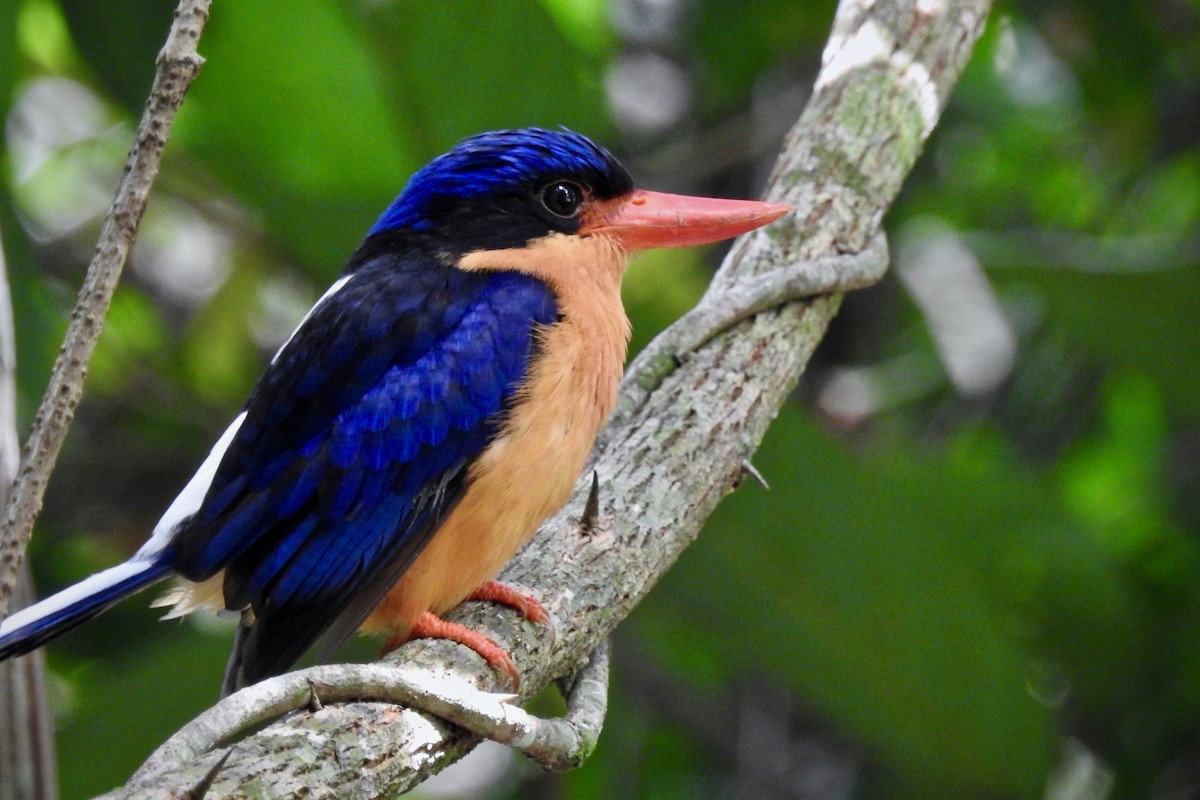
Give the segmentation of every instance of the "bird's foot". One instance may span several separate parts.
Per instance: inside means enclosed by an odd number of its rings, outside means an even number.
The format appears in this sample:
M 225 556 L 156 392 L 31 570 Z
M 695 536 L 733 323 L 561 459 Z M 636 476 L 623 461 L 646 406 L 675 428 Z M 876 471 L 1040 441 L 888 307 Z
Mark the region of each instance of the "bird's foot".
M 447 621 L 430 612 L 423 612 L 408 632 L 394 635 L 387 639 L 380 652 L 380 659 L 410 640 L 420 638 L 437 638 L 450 640 L 461 644 L 475 651 L 491 666 L 510 679 L 514 691 L 519 688 L 519 676 L 508 653 L 487 636 L 461 624 Z M 518 611 L 527 619 L 534 623 L 551 626 L 550 616 L 538 600 L 498 581 L 486 581 L 465 599 L 493 602 L 511 607 Z
M 381 658 L 411 639 L 425 638 L 446 639 L 464 645 L 477 653 L 491 666 L 510 679 L 514 691 L 519 688 L 520 679 L 516 669 L 508 653 L 487 636 L 458 623 L 446 621 L 430 612 L 423 612 L 406 634 L 392 636 L 385 643 L 380 653 Z
M 487 601 L 509 606 L 515 609 L 532 622 L 546 625 L 550 625 L 550 617 L 538 600 L 517 590 L 506 584 L 491 580 L 483 583 L 466 599 L 470 600 Z

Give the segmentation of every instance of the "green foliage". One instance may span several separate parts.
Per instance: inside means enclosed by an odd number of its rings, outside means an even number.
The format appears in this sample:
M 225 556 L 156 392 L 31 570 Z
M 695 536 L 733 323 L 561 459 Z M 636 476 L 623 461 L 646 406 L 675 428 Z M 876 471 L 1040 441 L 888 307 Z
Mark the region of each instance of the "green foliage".
M 970 245 L 1017 344 L 1014 367 L 981 396 L 956 390 L 933 324 L 896 281 L 848 297 L 809 378 L 753 459 L 773 488 L 747 481 L 618 636 L 613 711 L 594 760 L 556 786 L 562 798 L 734 796 L 746 694 L 788 697 L 835 734 L 859 769 L 858 797 L 1040 797 L 1069 736 L 1103 759 L 1121 796 L 1138 796 L 1200 729 L 1199 469 L 1200 377 L 1196 311 L 1200 306 L 1200 132 L 1192 118 L 1200 57 L 1193 36 L 1200 4 L 1171 4 L 1175 25 L 1154 5 L 1056 0 L 999 8 L 924 158 L 886 222 L 897 242 L 938 229 Z M 500 4 L 299 0 L 289 3 L 217 2 L 201 45 L 207 62 L 178 119 L 139 249 L 117 298 L 30 557 L 46 591 L 113 563 L 136 547 L 239 405 L 266 361 L 413 169 L 466 134 L 501 126 L 566 124 L 611 144 L 638 174 L 715 193 L 753 194 L 747 174 L 766 171 L 727 132 L 771 128 L 754 98 L 811 82 L 832 16 L 832 3 L 695 1 L 665 39 L 631 44 L 600 0 L 529 0 Z M 39 397 L 97 228 L 95 199 L 108 197 L 168 24 L 170 4 L 146 1 L 21 0 L 0 4 L 0 104 L 10 116 L 0 189 L 0 224 L 17 319 L 22 409 L 27 417 Z M 165 628 L 134 600 L 52 646 L 65 799 L 87 797 L 124 780 L 154 745 L 213 700 L 229 634 L 193 622 Z M 689 75 L 696 98 L 686 117 L 664 133 L 624 139 L 606 107 L 605 79 L 624 52 L 653 49 Z M 629 272 L 625 294 L 638 346 L 690 306 L 707 282 L 707 252 L 651 253 Z M 29 98 L 51 78 L 91 93 L 90 118 L 73 106 L 32 108 Z M 830 387 L 845 377 L 866 380 L 870 407 L 849 410 L 827 399 Z M 680 702 L 655 700 L 636 676 L 664 675 Z M 697 701 L 723 713 L 716 730 L 679 709 Z M 784 741 L 806 726 L 783 716 Z

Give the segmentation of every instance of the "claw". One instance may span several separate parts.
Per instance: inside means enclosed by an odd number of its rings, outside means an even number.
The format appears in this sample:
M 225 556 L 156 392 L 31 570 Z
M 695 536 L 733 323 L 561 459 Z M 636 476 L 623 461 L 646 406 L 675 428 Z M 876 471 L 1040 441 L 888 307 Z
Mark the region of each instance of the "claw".
M 484 582 L 466 599 L 493 602 L 509 606 L 520 612 L 529 620 L 535 623 L 549 625 L 550 617 L 538 600 L 517 590 L 506 584 L 494 580 Z
M 464 645 L 479 654 L 487 663 L 509 679 L 515 692 L 520 687 L 519 675 L 508 653 L 487 636 L 461 624 L 447 621 L 428 611 L 422 613 L 410 630 L 401 634 L 395 634 L 388 638 L 381 649 L 380 658 L 384 657 L 411 639 L 424 638 L 436 638 L 447 639 Z M 466 599 L 493 602 L 512 607 L 532 622 L 550 626 L 550 616 L 537 600 L 505 584 L 495 581 L 485 581 Z
M 509 679 L 514 691 L 519 689 L 520 679 L 517 671 L 507 652 L 488 637 L 466 626 L 444 620 L 429 612 L 423 612 L 409 631 L 403 635 L 394 635 L 386 641 L 380 654 L 382 658 L 410 639 L 423 638 L 434 638 L 447 639 L 461 644 L 473 650 L 484 659 L 487 663 Z

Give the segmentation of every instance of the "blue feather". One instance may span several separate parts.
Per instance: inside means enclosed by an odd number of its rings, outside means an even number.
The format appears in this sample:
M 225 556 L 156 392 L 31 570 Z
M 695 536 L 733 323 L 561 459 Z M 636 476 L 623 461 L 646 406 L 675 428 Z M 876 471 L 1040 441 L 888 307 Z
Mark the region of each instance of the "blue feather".
M 413 426 L 404 424 L 405 420 L 411 417 L 411 415 L 404 417 L 395 417 L 390 424 L 385 435 L 385 447 L 389 458 L 396 462 L 404 463 L 412 460 L 416 454 L 421 444 L 419 435 Z
M 324 469 L 324 465 L 318 460 L 308 460 L 299 474 L 286 489 L 282 496 L 274 505 L 274 514 L 277 519 L 286 519 L 293 516 L 308 502 L 319 486 Z
M 249 596 L 264 596 L 268 587 L 305 543 L 308 537 L 316 527 L 319 521 L 315 515 L 310 514 L 296 522 L 288 536 L 280 540 L 270 551 L 247 581 L 243 591 Z
M 133 559 L 98 573 L 26 609 L 19 610 L 0 623 L 0 660 L 31 651 L 53 638 L 87 621 L 123 599 L 167 577 L 172 569 L 168 556 L 145 560 Z
M 415 546 L 415 536 L 441 514 L 441 504 L 418 498 L 469 465 L 502 425 L 502 409 L 511 402 L 526 376 L 537 328 L 557 319 L 557 305 L 547 285 L 517 273 L 468 273 L 423 262 L 400 264 L 391 257 L 363 267 L 347 285 L 312 316 L 268 372 L 247 405 L 248 416 L 221 464 L 196 524 L 179 535 L 178 570 L 197 579 L 222 567 L 227 570 L 226 597 L 279 608 L 283 597 L 294 603 L 318 582 L 306 577 L 315 564 L 325 563 L 330 571 L 319 583 L 349 597 L 362 570 L 329 563 L 336 553 L 375 553 L 351 559 L 369 573 L 376 563 Z M 309 338 L 335 334 L 342 341 L 355 341 L 357 351 L 319 368 L 294 359 L 291 351 L 310 346 Z M 366 308 L 362 298 L 368 292 L 377 303 L 397 309 L 413 294 L 422 294 L 427 302 L 387 327 L 378 324 L 379 316 L 345 313 L 345 308 Z M 307 401 L 297 395 L 296 387 L 318 386 Z

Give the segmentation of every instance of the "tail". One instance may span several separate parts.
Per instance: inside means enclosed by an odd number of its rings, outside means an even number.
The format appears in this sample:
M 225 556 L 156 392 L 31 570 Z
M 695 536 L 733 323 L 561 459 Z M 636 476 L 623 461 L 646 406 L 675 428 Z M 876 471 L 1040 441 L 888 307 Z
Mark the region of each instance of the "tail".
M 167 577 L 173 571 L 162 557 L 155 559 L 134 559 L 98 573 L 34 605 L 16 612 L 0 623 L 0 661 L 34 650 L 50 640 L 98 615 L 119 601 Z

